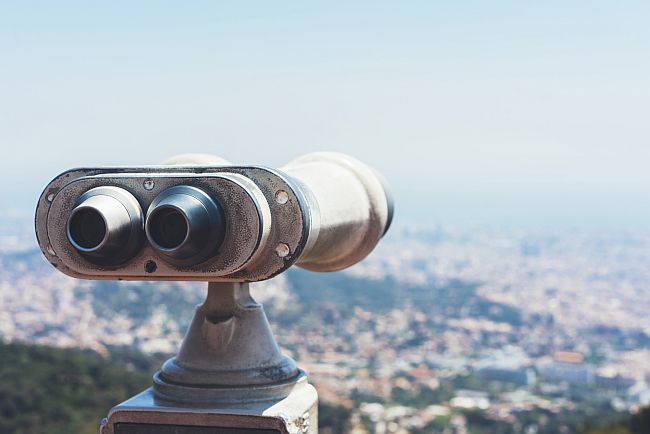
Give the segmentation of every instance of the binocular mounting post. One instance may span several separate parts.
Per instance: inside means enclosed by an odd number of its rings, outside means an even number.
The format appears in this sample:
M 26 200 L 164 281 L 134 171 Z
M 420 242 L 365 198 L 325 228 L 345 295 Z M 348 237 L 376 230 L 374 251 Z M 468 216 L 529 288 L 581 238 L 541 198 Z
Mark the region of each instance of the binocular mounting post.
M 100 434 L 317 434 L 317 392 L 307 381 L 306 375 L 291 358 L 282 355 L 274 338 L 262 306 L 251 297 L 248 283 L 224 283 L 210 282 L 205 302 L 198 306 L 177 355 L 163 364 L 161 370 L 155 374 L 153 387 L 114 407 L 102 422 Z

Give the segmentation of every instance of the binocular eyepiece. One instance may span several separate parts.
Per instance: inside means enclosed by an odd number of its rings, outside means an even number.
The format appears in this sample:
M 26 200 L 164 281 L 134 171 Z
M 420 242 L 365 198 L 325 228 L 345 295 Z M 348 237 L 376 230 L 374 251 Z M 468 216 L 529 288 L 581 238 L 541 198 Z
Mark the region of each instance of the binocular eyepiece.
M 149 207 L 145 224 L 146 236 L 152 246 L 162 254 L 174 259 L 187 260 L 191 258 L 196 262 L 201 262 L 217 250 L 223 240 L 226 228 L 222 212 L 218 204 L 203 191 L 194 187 L 183 185 L 169 188 L 156 197 Z
M 142 230 L 143 218 L 140 206 L 136 199 L 124 189 L 110 186 L 94 187 L 82 194 L 74 208 L 71 212 L 66 224 L 67 238 L 75 249 L 90 261 L 98 264 L 115 265 L 122 263 L 134 256 L 142 241 Z
M 388 228 L 392 219 L 392 202 L 383 183 L 373 170 L 348 156 L 331 153 L 317 153 L 304 156 L 277 170 L 256 166 L 234 166 L 212 157 L 198 156 L 176 157 L 173 165 L 127 168 L 92 168 L 71 170 L 55 178 L 43 192 L 36 213 L 37 236 L 43 252 L 52 263 L 67 274 L 92 279 L 250 281 L 267 279 L 294 264 L 316 271 L 332 271 L 347 267 L 361 260 L 371 251 Z
M 225 225 L 222 212 L 216 202 L 203 191 L 194 187 L 183 185 L 169 188 L 156 197 L 149 207 L 145 219 L 136 199 L 124 189 L 109 186 L 93 188 L 80 197 L 67 222 L 67 237 L 74 248 L 91 262 L 101 265 L 120 265 L 135 256 L 143 240 L 143 231 L 152 247 L 172 260 L 201 262 L 217 249 L 224 237 Z

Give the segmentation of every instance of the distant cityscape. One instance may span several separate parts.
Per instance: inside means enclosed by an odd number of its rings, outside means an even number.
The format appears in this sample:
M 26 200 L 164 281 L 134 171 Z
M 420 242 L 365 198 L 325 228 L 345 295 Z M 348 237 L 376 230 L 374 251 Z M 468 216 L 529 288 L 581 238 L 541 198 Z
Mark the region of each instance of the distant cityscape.
M 253 296 L 264 304 L 280 345 L 308 372 L 323 401 L 349 410 L 349 433 L 472 433 L 475 426 L 492 424 L 496 430 L 484 432 L 572 433 L 582 420 L 607 420 L 650 403 L 650 232 L 618 231 L 496 229 L 398 224 L 368 259 L 344 272 L 326 275 L 297 271 L 254 285 Z M 3 340 L 92 349 L 103 354 L 113 347 L 130 346 L 148 353 L 175 353 L 194 306 L 206 295 L 200 283 L 127 283 L 76 281 L 52 269 L 35 246 L 30 222 L 18 217 L 5 216 L 0 222 L 0 336 Z

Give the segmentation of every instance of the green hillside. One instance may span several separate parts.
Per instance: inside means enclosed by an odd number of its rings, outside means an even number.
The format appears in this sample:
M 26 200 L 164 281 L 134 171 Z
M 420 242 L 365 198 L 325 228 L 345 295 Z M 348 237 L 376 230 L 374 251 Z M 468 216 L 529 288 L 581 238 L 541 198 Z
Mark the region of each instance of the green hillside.
M 119 361 L 117 356 L 106 359 L 92 352 L 15 344 L 1 344 L 0 349 L 0 433 L 7 434 L 47 434 L 97 433 L 99 422 L 112 406 L 148 386 L 151 376 L 142 370 L 143 365 L 125 360 Z
M 0 344 L 0 434 L 97 434 L 100 421 L 111 407 L 151 385 L 151 375 L 160 365 L 165 356 L 146 356 L 132 350 L 117 349 L 105 358 L 93 352 L 70 349 L 64 349 L 18 344 Z M 342 433 L 350 411 L 341 408 L 321 405 L 320 411 L 323 419 L 321 426 L 323 433 Z
M 99 422 L 111 407 L 150 385 L 152 372 L 159 366 L 164 356 L 146 356 L 132 350 L 116 349 L 106 358 L 93 352 L 70 349 L 64 349 L 18 344 L 0 344 L 0 434 L 97 434 Z M 615 425 L 584 430 L 584 434 L 650 434 L 650 408 Z M 347 419 L 351 416 L 349 410 L 320 404 L 320 431 L 329 434 L 344 433 Z

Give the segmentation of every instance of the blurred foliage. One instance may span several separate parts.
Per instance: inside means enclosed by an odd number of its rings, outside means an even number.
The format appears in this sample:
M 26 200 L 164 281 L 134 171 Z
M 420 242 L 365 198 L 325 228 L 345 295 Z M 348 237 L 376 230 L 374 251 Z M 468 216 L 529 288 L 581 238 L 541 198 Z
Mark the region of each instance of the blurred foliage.
M 205 287 L 200 283 L 189 285 L 180 285 L 175 282 L 127 282 L 121 281 L 94 281 L 89 288 L 92 298 L 93 308 L 97 315 L 103 317 L 118 313 L 138 322 L 146 320 L 153 314 L 154 310 L 163 307 L 170 317 L 181 320 L 189 321 L 196 305 L 203 302 L 206 294 Z M 79 291 L 80 298 L 85 295 L 84 291 Z
M 129 348 L 113 348 L 106 358 L 94 352 L 71 349 L 64 349 L 18 344 L 0 344 L 0 434 L 97 434 L 101 420 L 113 406 L 150 386 L 152 374 L 167 356 L 163 355 L 148 356 Z M 342 407 L 319 403 L 320 431 L 325 434 L 346 433 L 352 411 Z
M 628 418 L 617 423 L 609 424 L 604 426 L 588 427 L 582 430 L 580 434 L 650 434 L 650 406 L 642 409 Z
M 75 350 L 13 344 L 0 345 L 0 434 L 34 434 L 46 432 L 50 434 L 96 434 L 101 420 L 112 406 L 147 387 L 151 381 L 151 375 L 133 367 L 129 368 L 108 358 L 103 358 L 95 353 Z M 124 361 L 131 360 L 130 356 L 126 355 Z
M 350 409 L 340 406 L 330 405 L 319 402 L 318 414 L 319 418 L 319 434 L 342 434 L 348 432 L 350 427 L 349 425 L 352 412 Z
M 425 403 L 427 405 L 444 403 L 448 401 L 454 396 L 453 391 L 446 384 L 441 387 L 433 389 L 423 385 L 412 389 L 405 389 L 398 387 L 391 388 L 391 400 L 397 404 L 419 408 Z
M 510 306 L 485 299 L 476 294 L 476 284 L 458 281 L 451 281 L 441 286 L 434 283 L 429 284 L 415 285 L 399 282 L 391 278 L 372 280 L 353 277 L 345 273 L 325 273 L 315 278 L 313 273 L 298 269 L 289 269 L 287 276 L 291 284 L 292 292 L 296 295 L 300 312 L 293 312 L 300 314 L 305 312 L 318 313 L 328 313 L 323 307 L 334 306 L 342 312 L 349 313 L 356 307 L 375 313 L 384 313 L 394 309 L 398 309 L 408 304 L 416 306 L 431 315 L 440 314 L 448 318 L 470 317 L 475 318 L 484 318 L 498 322 L 505 322 L 515 325 L 522 325 L 522 318 L 519 310 Z M 299 315 L 294 315 L 286 320 L 295 320 Z

